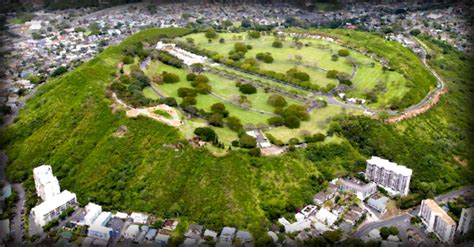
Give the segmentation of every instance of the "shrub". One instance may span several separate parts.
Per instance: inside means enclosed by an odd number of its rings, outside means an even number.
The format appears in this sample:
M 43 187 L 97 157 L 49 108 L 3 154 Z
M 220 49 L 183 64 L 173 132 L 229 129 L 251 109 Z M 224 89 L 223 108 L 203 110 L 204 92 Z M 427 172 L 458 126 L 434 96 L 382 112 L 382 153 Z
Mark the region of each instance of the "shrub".
M 234 147 L 238 147 L 239 145 L 239 141 L 235 140 L 234 139 L 231 143 L 232 146 Z
M 283 43 L 279 41 L 275 41 L 272 43 L 272 47 L 277 48 L 282 48 L 283 47 Z
M 420 34 L 422 32 L 418 29 L 413 29 L 410 31 L 410 35 L 416 36 Z
M 239 88 L 240 91 L 244 94 L 253 94 L 257 92 L 257 90 L 253 85 L 249 84 L 242 84 Z
M 224 104 L 219 102 L 220 103 L 216 103 L 211 106 L 211 111 L 214 113 L 220 114 L 224 117 L 227 117 L 229 113 L 226 109 L 225 105 Z
M 217 143 L 218 141 L 218 137 L 214 130 L 212 128 L 206 127 L 199 127 L 194 130 L 194 134 L 200 137 L 202 141 Z
M 256 57 L 257 59 L 266 63 L 272 63 L 274 59 L 273 58 L 271 54 L 267 52 L 265 53 L 260 53 L 256 54 Z
M 219 43 L 222 43 L 220 44 L 225 43 L 225 39 L 224 38 L 220 38 L 219 41 Z
M 293 69 L 289 69 L 286 73 L 287 76 L 294 78 L 301 81 L 309 81 L 310 79 L 310 75 L 305 72 L 300 71 L 295 68 L 291 68 Z
M 334 61 L 338 61 L 339 57 L 337 54 L 333 54 L 331 57 L 331 60 Z
M 284 97 L 283 96 L 274 94 L 274 95 L 269 96 L 268 101 L 267 99 L 267 104 L 274 107 L 286 107 L 287 105 L 287 103 Z
M 165 104 L 172 107 L 177 106 L 177 102 L 175 98 L 171 97 L 167 97 L 162 99 L 161 98 L 160 103 Z
M 349 56 L 349 51 L 346 49 L 341 49 L 339 50 L 338 51 L 338 55 L 344 57 Z
M 290 138 L 288 143 L 291 145 L 297 145 L 301 143 L 299 139 L 297 138 Z
M 339 83 L 349 86 L 353 85 L 352 84 L 352 81 L 348 79 L 343 79 L 339 81 Z
M 176 83 L 180 81 L 180 79 L 178 75 L 173 73 L 168 73 L 170 72 L 163 71 L 161 75 L 162 77 L 163 82 L 168 84 L 172 83 Z

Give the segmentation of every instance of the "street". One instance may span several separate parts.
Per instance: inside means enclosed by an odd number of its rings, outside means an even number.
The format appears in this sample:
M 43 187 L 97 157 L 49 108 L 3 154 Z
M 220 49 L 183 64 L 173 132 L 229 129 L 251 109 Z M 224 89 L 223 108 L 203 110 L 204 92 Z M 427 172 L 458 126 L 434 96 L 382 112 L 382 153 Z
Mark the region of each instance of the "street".
M 24 189 L 23 188 L 22 184 L 12 184 L 12 188 L 18 193 L 18 201 L 16 204 L 15 211 L 14 211 L 16 215 L 13 217 L 11 225 L 12 232 L 13 238 L 13 242 L 16 244 L 22 244 L 24 240 L 25 236 L 25 232 L 23 219 L 24 213 L 24 207 L 26 198 Z

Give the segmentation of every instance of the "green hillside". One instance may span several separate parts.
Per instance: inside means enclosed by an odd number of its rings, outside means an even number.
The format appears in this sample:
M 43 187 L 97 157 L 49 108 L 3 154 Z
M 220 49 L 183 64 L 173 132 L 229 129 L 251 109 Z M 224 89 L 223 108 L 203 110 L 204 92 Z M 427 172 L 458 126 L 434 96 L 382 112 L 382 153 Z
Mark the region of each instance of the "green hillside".
M 270 224 L 269 219 L 292 213 L 311 201 L 312 195 L 321 189 L 327 181 L 335 176 L 363 170 L 365 158 L 369 155 L 378 154 L 414 169 L 414 180 L 412 191 L 419 195 L 442 192 L 472 181 L 472 163 L 460 164 L 454 160 L 452 153 L 465 160 L 472 153 L 467 130 L 472 118 L 464 108 L 468 94 L 470 66 L 453 51 L 435 57 L 433 62 L 443 76 L 450 80 L 450 91 L 435 109 L 420 117 L 394 125 L 385 125 L 380 122 L 362 117 L 343 117 L 332 125 L 333 132 L 343 137 L 340 144 L 314 144 L 305 150 L 300 150 L 278 157 L 253 158 L 243 151 L 234 151 L 223 157 L 214 157 L 205 149 L 195 149 L 187 145 L 177 151 L 163 144 L 187 143 L 178 130 L 147 118 L 127 119 L 124 112 L 112 113 L 106 88 L 116 75 L 117 65 L 122 59 L 122 47 L 140 41 L 153 42 L 163 36 L 180 36 L 190 33 L 189 29 L 148 29 L 128 38 L 118 46 L 109 47 L 94 59 L 42 86 L 21 112 L 19 118 L 0 134 L 0 146 L 6 149 L 10 161 L 7 171 L 9 178 L 17 182 L 24 181 L 28 190 L 33 192 L 32 168 L 42 164 L 53 165 L 54 174 L 60 179 L 61 187 L 77 193 L 79 201 L 84 204 L 90 201 L 103 205 L 106 210 L 146 211 L 165 218 L 179 215 L 183 219 L 203 223 L 208 227 L 228 225 L 247 228 L 256 234 Z M 120 126 L 126 126 L 128 130 L 122 138 L 114 135 Z M 455 65 L 457 70 L 447 70 Z

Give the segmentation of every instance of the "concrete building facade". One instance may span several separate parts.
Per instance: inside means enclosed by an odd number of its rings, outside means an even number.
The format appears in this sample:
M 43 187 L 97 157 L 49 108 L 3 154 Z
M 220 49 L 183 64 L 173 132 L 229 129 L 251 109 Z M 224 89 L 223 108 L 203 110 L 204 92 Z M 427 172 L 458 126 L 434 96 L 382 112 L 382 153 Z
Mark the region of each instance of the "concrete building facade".
M 57 218 L 68 208 L 74 208 L 77 204 L 76 194 L 65 190 L 58 195 L 45 201 L 38 205 L 34 207 L 31 211 L 32 216 L 34 217 L 35 223 L 42 227 L 52 220 Z
M 60 194 L 60 189 L 59 182 L 53 174 L 51 166 L 47 165 L 42 165 L 33 169 L 34 180 L 37 194 L 44 202 Z
M 459 221 L 459 225 L 457 229 L 457 231 L 461 233 L 462 234 L 466 234 L 472 230 L 474 230 L 474 207 L 470 207 L 472 208 L 463 208 L 461 214 L 460 220 Z
M 337 179 L 339 180 L 335 183 L 338 185 L 338 189 L 343 192 L 349 192 L 356 195 L 362 201 L 377 191 L 377 186 L 375 183 L 371 182 L 366 184 L 360 181 L 353 179 Z
M 420 210 L 419 215 L 423 222 L 426 226 L 428 232 L 434 232 L 438 236 L 441 241 L 448 242 L 452 242 L 453 240 L 456 228 L 456 223 L 433 199 L 427 199 L 422 201 Z
M 367 179 L 374 182 L 378 185 L 382 187 L 386 190 L 392 195 L 399 195 L 404 196 L 408 195 L 409 187 L 410 182 L 412 174 L 412 170 L 408 168 L 378 157 L 372 155 L 371 159 L 367 160 L 367 164 L 366 171 L 365 175 Z

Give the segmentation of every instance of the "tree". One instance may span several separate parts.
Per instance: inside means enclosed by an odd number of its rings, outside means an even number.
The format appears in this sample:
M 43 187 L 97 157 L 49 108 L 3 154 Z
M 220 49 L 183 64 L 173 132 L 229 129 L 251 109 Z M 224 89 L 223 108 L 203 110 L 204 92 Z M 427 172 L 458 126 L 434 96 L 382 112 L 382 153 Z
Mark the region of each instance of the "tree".
M 418 29 L 413 29 L 410 31 L 410 35 L 416 36 L 420 34 L 422 32 Z
M 391 227 L 382 227 L 380 230 L 380 234 L 382 238 L 383 239 L 385 240 L 389 237 L 387 236 L 393 235 L 395 236 L 399 234 L 399 232 L 398 228 L 394 226 L 389 226 Z
M 275 41 L 272 43 L 272 47 L 277 48 L 282 48 L 283 47 L 283 43 L 280 41 Z
M 187 37 L 186 40 L 187 43 L 192 44 L 194 43 L 194 39 L 190 37 Z
M 244 94 L 253 94 L 257 92 L 257 90 L 253 85 L 249 84 L 242 84 L 239 88 L 240 91 Z
M 237 132 L 241 131 L 243 129 L 243 125 L 241 123 L 240 119 L 234 116 L 231 116 L 227 118 L 227 125 L 229 128 L 230 129 Z
M 164 71 L 163 71 L 161 75 L 162 76 L 162 80 L 163 82 L 168 84 L 175 83 L 179 82 L 180 80 L 179 76 L 177 74 L 171 73 Z
M 248 49 L 245 43 L 241 42 L 238 42 L 234 44 L 234 50 L 237 52 L 241 52 L 245 53 L 249 50 Z
M 309 120 L 309 116 L 310 117 L 305 107 L 300 105 L 293 104 L 293 105 L 288 106 L 287 108 L 282 111 L 281 115 L 285 118 L 289 116 L 294 116 L 298 118 L 298 119 L 302 121 L 306 121 Z
M 43 38 L 43 37 L 40 33 L 34 32 L 32 33 L 32 37 L 34 40 L 38 40 Z
M 329 70 L 328 72 L 327 70 L 327 74 L 326 77 L 331 79 L 335 79 L 337 76 L 339 72 L 336 70 Z
M 285 124 L 285 120 L 281 117 L 279 116 L 276 116 L 269 118 L 267 121 L 269 125 L 274 126 L 281 126 Z
M 339 50 L 338 51 L 338 55 L 344 57 L 349 56 L 349 51 L 346 49 L 341 49 Z
M 208 84 L 204 83 L 200 83 L 196 85 L 196 91 L 201 94 L 206 95 L 204 94 L 208 94 L 212 91 L 212 87 Z
M 216 30 L 210 29 L 207 32 L 206 30 L 205 37 L 209 39 L 213 39 L 217 38 L 217 33 L 214 31 Z
M 67 72 L 67 68 L 63 66 L 61 66 L 57 68 L 52 72 L 51 77 L 55 77 L 65 73 Z
M 241 147 L 244 148 L 250 149 L 251 148 L 255 148 L 256 146 L 256 139 L 250 135 L 244 134 L 240 137 L 239 142 Z
M 175 98 L 171 97 L 167 97 L 162 99 L 159 101 L 163 104 L 165 104 L 172 107 L 177 106 L 177 102 Z
M 204 71 L 204 65 L 201 63 L 195 63 L 191 65 L 192 72 L 200 74 L 198 73 L 200 73 Z
M 185 98 L 184 96 L 182 103 L 181 102 L 181 107 L 187 107 L 185 106 L 195 105 L 197 102 L 196 98 L 192 96 L 186 96 Z
M 274 107 L 282 107 L 282 108 L 287 106 L 287 102 L 283 96 L 274 94 L 274 95 L 269 96 L 268 101 L 267 99 L 267 104 Z
M 197 75 L 194 80 L 197 84 L 206 83 L 210 82 L 209 81 L 208 77 L 204 75 Z
M 220 114 L 225 117 L 227 117 L 229 113 L 226 109 L 226 108 L 224 104 L 219 102 L 220 103 L 216 103 L 211 106 L 211 111 L 214 113 Z
M 331 59 L 333 61 L 338 61 L 339 57 L 337 54 L 332 54 Z
M 180 88 L 176 91 L 178 92 L 178 96 L 183 98 L 188 96 L 195 97 L 197 94 L 196 90 L 195 90 L 191 88 Z
M 192 73 L 190 73 L 186 75 L 186 79 L 189 81 L 194 81 L 196 77 L 196 74 Z
M 261 155 L 261 150 L 258 148 L 253 148 L 249 149 L 249 155 L 253 157 L 260 157 Z
M 221 114 L 215 113 L 214 113 L 207 119 L 209 124 L 213 126 L 220 127 L 222 127 L 224 123 L 223 120 L 223 116 Z
M 248 36 L 252 39 L 257 39 L 261 37 L 261 36 L 260 32 L 254 31 L 250 31 L 249 33 L 248 31 Z
M 289 117 L 284 118 L 285 126 L 291 129 L 299 128 L 300 126 L 300 119 L 297 117 L 293 115 L 287 116 Z
M 225 44 L 225 39 L 224 38 L 220 38 L 219 41 L 219 43 L 223 44 L 224 42 Z
M 199 127 L 194 130 L 194 134 L 200 137 L 202 141 L 217 143 L 218 141 L 218 137 L 214 130 L 212 128 L 206 127 Z

